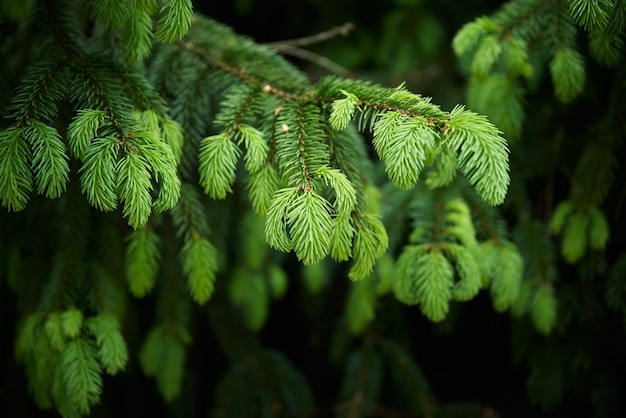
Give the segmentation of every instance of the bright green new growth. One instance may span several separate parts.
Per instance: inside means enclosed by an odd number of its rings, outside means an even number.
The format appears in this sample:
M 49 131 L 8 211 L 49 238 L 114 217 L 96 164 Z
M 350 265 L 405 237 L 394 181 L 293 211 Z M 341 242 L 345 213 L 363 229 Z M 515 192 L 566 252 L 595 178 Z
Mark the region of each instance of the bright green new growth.
M 202 139 L 200 153 L 200 183 L 204 188 L 205 192 L 214 198 L 224 198 L 230 192 L 232 192 L 231 185 L 235 180 L 236 176 L 236 167 L 241 151 L 227 134 L 221 134 Z
M 549 68 L 556 98 L 565 103 L 571 102 L 583 94 L 585 83 L 585 62 L 577 44 L 578 25 L 588 32 L 590 52 L 599 62 L 608 66 L 614 66 L 623 61 L 624 44 L 618 35 L 623 29 L 624 11 L 621 2 L 586 0 L 575 0 L 567 2 L 544 2 L 537 0 L 514 0 L 507 3 L 491 17 L 483 16 L 463 26 L 456 34 L 452 44 L 456 54 L 461 57 L 470 57 L 469 71 L 471 78 L 468 104 L 472 109 L 486 114 L 509 138 L 516 139 L 521 135 L 520 129 L 524 117 L 522 88 L 534 82 L 534 66 L 545 63 Z
M 99 350 L 101 364 L 107 374 L 114 375 L 124 369 L 128 360 L 128 354 L 124 338 L 120 330 L 120 324 L 115 318 L 107 314 L 102 314 L 97 316 L 88 318 L 85 322 L 85 326 L 95 337 L 96 344 Z
M 452 297 L 452 289 L 454 285 L 454 270 L 444 255 L 438 250 L 431 251 L 426 245 L 406 247 L 398 260 L 397 269 L 401 279 L 396 281 L 394 289 L 396 296 L 405 303 L 412 304 L 419 304 L 422 311 L 430 320 L 438 322 L 445 318 L 449 309 L 449 302 Z
M 445 318 L 451 301 L 466 301 L 475 297 L 482 287 L 491 286 L 492 298 L 495 306 L 505 309 L 516 299 L 522 271 L 521 259 L 514 245 L 496 243 L 492 241 L 478 242 L 470 209 L 467 203 L 458 197 L 436 194 L 430 196 L 432 200 L 417 198 L 411 211 L 414 228 L 410 236 L 411 245 L 405 246 L 396 263 L 392 289 L 397 298 L 408 304 L 418 304 L 423 313 L 433 321 L 440 321 Z M 507 266 L 512 262 L 518 270 L 505 270 L 502 266 Z M 502 252 L 500 246 L 509 250 Z M 486 247 L 494 250 L 486 251 Z

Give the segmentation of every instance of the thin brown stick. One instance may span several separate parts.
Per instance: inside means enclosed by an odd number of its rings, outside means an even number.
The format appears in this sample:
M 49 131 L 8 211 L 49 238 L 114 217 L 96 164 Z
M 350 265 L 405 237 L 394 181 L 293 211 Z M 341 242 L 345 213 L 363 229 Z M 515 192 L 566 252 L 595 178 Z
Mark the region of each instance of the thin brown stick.
M 287 40 L 270 43 L 265 45 L 275 48 L 285 45 L 300 47 L 306 46 L 322 42 L 340 35 L 346 37 L 356 27 L 352 22 L 348 22 L 338 27 L 334 27 L 328 30 L 311 36 Z
M 345 68 L 335 63 L 327 58 L 313 52 L 301 48 L 303 47 L 326 41 L 337 36 L 347 36 L 356 26 L 351 22 L 347 22 L 342 25 L 314 35 L 300 38 L 274 42 L 264 44 L 282 54 L 294 56 L 313 63 L 327 70 L 332 73 L 345 77 L 349 77 L 352 73 Z
M 331 72 L 344 77 L 349 77 L 351 73 L 349 70 L 337 64 L 325 57 L 310 51 L 287 44 L 273 44 L 271 47 L 281 54 L 294 56 L 311 62 Z

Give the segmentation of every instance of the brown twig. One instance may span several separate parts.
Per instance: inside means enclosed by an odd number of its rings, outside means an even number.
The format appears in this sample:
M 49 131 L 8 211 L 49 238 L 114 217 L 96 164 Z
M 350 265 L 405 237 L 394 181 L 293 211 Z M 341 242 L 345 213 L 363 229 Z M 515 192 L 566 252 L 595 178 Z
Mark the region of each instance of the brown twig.
M 265 44 L 270 47 L 275 48 L 281 45 L 287 45 L 299 47 L 306 46 L 325 41 L 339 35 L 346 37 L 350 31 L 354 30 L 355 26 L 352 22 L 348 22 L 338 27 L 334 27 L 329 30 L 311 36 L 287 40 Z
M 337 64 L 325 57 L 313 52 L 287 44 L 276 44 L 271 46 L 273 49 L 282 54 L 294 56 L 313 63 L 331 72 L 344 77 L 349 77 L 351 73 L 349 70 Z
M 349 22 L 337 27 L 331 29 L 311 36 L 269 43 L 264 44 L 282 54 L 294 56 L 313 63 L 331 72 L 344 77 L 349 77 L 351 73 L 349 70 L 335 63 L 329 59 L 313 52 L 300 48 L 302 47 L 322 42 L 337 36 L 347 36 L 355 27 L 354 23 Z

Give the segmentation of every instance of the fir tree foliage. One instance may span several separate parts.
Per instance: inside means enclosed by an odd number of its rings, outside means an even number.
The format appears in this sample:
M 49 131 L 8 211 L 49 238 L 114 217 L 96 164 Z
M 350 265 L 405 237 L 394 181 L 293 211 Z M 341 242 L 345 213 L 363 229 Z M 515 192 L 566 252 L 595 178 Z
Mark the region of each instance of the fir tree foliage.
M 124 369 L 129 359 L 125 341 L 120 331 L 120 323 L 113 317 L 105 313 L 83 319 L 82 312 L 75 308 L 71 308 L 63 312 L 51 312 L 46 318 L 40 313 L 33 313 L 21 324 L 15 348 L 17 358 L 25 364 L 30 386 L 35 400 L 41 408 L 58 410 L 63 416 L 80 416 L 88 413 L 93 405 L 98 403 L 102 390 L 102 373 L 115 374 Z
M 556 99 L 567 104 L 580 100 L 585 91 L 588 60 L 583 54 L 587 49 L 591 57 L 601 65 L 610 68 L 623 61 L 624 52 L 622 43 L 624 15 L 623 2 L 577 0 L 569 2 L 546 2 L 530 0 L 513 0 L 507 2 L 490 16 L 482 16 L 467 24 L 456 35 L 453 42 L 454 51 L 468 63 L 466 67 L 470 75 L 468 104 L 478 111 L 483 112 L 510 138 L 522 141 L 522 130 L 525 108 L 525 98 L 539 85 L 546 66 Z M 556 268 L 557 259 L 550 234 L 561 236 L 560 255 L 567 264 L 580 264 L 587 255 L 605 251 L 610 238 L 610 230 L 606 215 L 602 207 L 606 194 L 613 183 L 615 166 L 613 155 L 617 143 L 613 134 L 604 130 L 616 120 L 613 112 L 620 112 L 619 107 L 610 107 L 594 138 L 580 155 L 573 177 L 570 197 L 555 204 L 548 226 L 527 218 L 527 208 L 522 211 L 523 220 L 516 231 L 516 240 L 526 265 L 525 276 L 534 278 L 520 287 L 521 297 L 512 305 L 517 313 L 530 312 L 533 321 L 542 333 L 550 333 L 556 322 L 557 304 L 553 286 L 557 279 Z M 595 160 L 600 154 L 606 163 Z
M 468 106 L 487 115 L 511 140 L 511 154 L 519 156 L 510 170 L 518 175 L 512 179 L 508 200 L 516 218 L 510 238 L 518 251 L 518 256 L 507 258 L 506 268 L 515 268 L 521 281 L 506 290 L 518 294 L 506 303 L 515 318 L 527 318 L 534 331 L 520 320 L 514 328 L 517 355 L 530 369 L 527 385 L 530 401 L 547 410 L 553 409 L 569 395 L 601 390 L 605 398 L 592 400 L 594 416 L 610 416 L 620 409 L 617 399 L 606 386 L 616 382 L 612 373 L 598 372 L 593 383 L 580 380 L 602 356 L 596 356 L 594 343 L 578 343 L 580 335 L 594 322 L 593 315 L 606 311 L 590 283 L 602 283 L 614 310 L 622 292 L 613 287 L 618 281 L 614 272 L 619 270 L 622 238 L 615 215 L 623 209 L 608 197 L 611 192 L 622 194 L 615 157 L 622 148 L 624 133 L 624 108 L 617 96 L 623 94 L 624 73 L 617 70 L 624 60 L 624 2 L 575 0 L 570 2 L 522 0 L 510 0 L 490 15 L 480 16 L 457 32 L 452 44 L 470 78 L 468 86 Z M 532 149 L 551 154 L 554 159 L 543 168 L 527 166 L 534 158 Z M 524 122 L 527 112 L 534 121 L 542 120 L 541 105 L 554 110 L 543 127 Z M 556 101 L 535 102 L 536 94 L 550 83 Z M 540 178 L 547 181 L 546 200 L 527 184 Z M 565 140 L 554 126 L 569 126 L 563 115 L 578 121 L 575 128 L 568 128 Z M 494 277 L 491 290 L 495 309 L 505 302 L 493 293 L 500 286 Z M 589 77 L 595 71 L 607 72 L 600 76 L 610 87 L 591 81 Z M 605 103 L 594 95 L 599 91 L 608 92 Z M 562 189 L 552 183 L 562 178 Z M 537 330 L 545 339 L 532 336 Z M 586 112 L 599 105 L 599 112 Z M 582 118 L 576 109 L 586 109 Z M 546 206 L 541 210 L 536 202 L 543 202 Z M 570 363 L 563 363 L 562 358 L 572 359 Z
M 265 349 L 255 358 L 244 359 L 233 364 L 223 377 L 216 396 L 216 404 L 211 412 L 214 417 L 222 417 L 255 415 L 263 410 L 263 415 L 306 416 L 311 415 L 313 408 L 313 400 L 307 384 L 303 377 L 281 353 Z
M 425 185 L 406 192 L 389 189 L 384 199 L 389 202 L 384 219 L 396 219 L 397 213 L 403 213 L 411 229 L 408 239 L 408 244 L 399 246 L 396 263 L 388 263 L 375 273 L 381 294 L 391 291 L 403 303 L 419 305 L 423 313 L 433 321 L 445 320 L 452 301 L 466 301 L 472 299 L 482 288 L 489 288 L 495 308 L 500 311 L 510 309 L 519 296 L 524 266 L 518 248 L 509 238 L 506 229 L 502 227 L 502 221 L 492 207 L 473 193 L 467 181 L 454 180 L 447 189 L 430 189 Z M 399 230 L 392 230 L 394 236 L 404 232 Z M 401 242 L 398 238 L 392 237 L 391 242 Z M 479 230 L 478 225 L 486 226 Z
M 180 181 L 176 174 L 176 161 L 170 147 L 165 144 L 161 136 L 150 132 L 133 117 L 133 104 L 142 110 L 154 108 L 163 120 L 167 119 L 164 103 L 140 75 L 138 70 L 100 54 L 91 53 L 75 39 L 59 39 L 57 59 L 47 57 L 29 70 L 15 96 L 8 117 L 14 120 L 14 125 L 3 131 L 2 135 L 14 139 L 7 142 L 7 157 L 15 154 L 15 163 L 2 165 L 3 188 L 8 188 L 2 197 L 3 204 L 12 209 L 22 209 L 34 185 L 37 192 L 53 198 L 64 192 L 69 179 L 68 150 L 83 164 L 80 170 L 82 188 L 89 202 L 98 209 L 113 210 L 121 200 L 124 204 L 124 213 L 133 227 L 140 227 L 146 223 L 153 207 L 160 211 L 170 209 L 178 200 Z M 66 98 L 74 101 L 79 110 L 68 130 L 67 145 L 63 143 L 56 129 L 48 124 L 58 116 L 58 102 Z M 50 30 L 72 31 L 65 16 L 57 16 L 52 4 L 44 4 L 41 9 L 50 19 Z M 154 201 L 150 195 L 153 189 L 153 182 L 161 185 L 159 195 Z M 29 174 L 25 173 L 24 159 L 30 160 Z M 28 180 L 15 180 L 19 172 Z
M 588 33 L 590 54 L 602 65 L 618 67 L 623 57 L 624 2 L 511 0 L 491 16 L 481 16 L 458 31 L 452 46 L 467 61 L 469 108 L 459 105 L 448 111 L 402 85 L 394 87 L 329 75 L 314 83 L 273 49 L 255 42 L 204 16 L 194 14 L 190 0 L 98 0 L 74 9 L 77 2 L 46 0 L 35 6 L 25 27 L 45 40 L 17 84 L 0 129 L 0 198 L 6 218 L 33 231 L 31 217 L 41 214 L 63 220 L 38 249 L 18 238 L 2 245 L 10 255 L 9 280 L 18 298 L 21 318 L 15 341 L 15 356 L 24 366 L 35 403 L 68 417 L 87 415 L 100 400 L 104 374 L 117 375 L 132 361 L 123 332 L 134 297 L 155 300 L 155 322 L 145 331 L 137 359 L 144 374 L 153 378 L 160 394 L 169 402 L 183 396 L 194 314 L 209 312 L 212 329 L 231 363 L 217 386 L 213 416 L 262 415 L 303 416 L 315 406 L 307 381 L 286 357 L 259 344 L 255 337 L 268 321 L 273 301 L 284 296 L 292 284 L 285 263 L 291 252 L 302 265 L 303 279 L 312 296 L 328 287 L 330 271 L 346 271 L 348 289 L 344 307 L 344 372 L 336 415 L 354 417 L 372 414 L 388 377 L 410 410 L 426 417 L 436 413 L 426 378 L 405 347 L 380 332 L 381 308 L 391 300 L 415 306 L 432 322 L 445 321 L 454 303 L 471 301 L 482 289 L 490 293 L 494 309 L 521 318 L 527 315 L 537 331 L 548 338 L 558 326 L 563 307 L 558 296 L 557 252 L 552 234 L 561 236 L 561 258 L 578 267 L 589 253 L 602 254 L 610 243 L 608 218 L 602 208 L 617 162 L 611 159 L 598 172 L 604 187 L 589 182 L 588 170 L 620 146 L 609 126 L 621 115 L 619 106 L 607 114 L 606 127 L 595 144 L 585 149 L 573 174 L 576 188 L 555 207 L 549 223 L 534 220 L 510 170 L 508 137 L 522 142 L 526 90 L 546 65 L 558 102 L 578 101 L 585 90 L 587 65 L 578 33 Z M 620 310 L 623 263 L 614 263 L 605 293 L 612 309 Z M 509 195 L 521 222 L 510 232 L 498 207 Z M 2 7 L 18 18 L 28 13 L 4 0 Z M 543 376 L 534 372 L 528 384 L 536 389 Z M 352 348 L 347 339 L 361 342 Z
M 514 0 L 505 3 L 493 16 L 482 16 L 467 24 L 456 34 L 453 43 L 454 50 L 460 56 L 469 56 L 470 64 L 471 85 L 469 105 L 478 111 L 486 113 L 499 128 L 510 138 L 518 138 L 524 115 L 523 106 L 523 90 L 536 76 L 538 65 L 546 64 L 549 68 L 555 96 L 562 102 L 570 103 L 583 93 L 585 85 L 585 60 L 578 44 L 577 35 L 582 29 L 589 34 L 590 40 L 588 44 L 592 55 L 602 64 L 614 66 L 622 61 L 624 49 L 619 34 L 623 29 L 624 12 L 622 2 L 579 0 L 568 2 L 546 2 L 534 0 Z

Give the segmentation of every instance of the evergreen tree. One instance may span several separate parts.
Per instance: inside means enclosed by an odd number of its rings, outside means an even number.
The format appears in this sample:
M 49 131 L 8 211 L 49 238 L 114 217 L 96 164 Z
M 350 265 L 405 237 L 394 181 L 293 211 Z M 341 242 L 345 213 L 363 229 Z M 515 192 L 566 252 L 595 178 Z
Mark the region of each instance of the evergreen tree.
M 414 318 L 425 318 L 431 330 L 458 332 L 474 304 L 488 294 L 492 318 L 511 317 L 512 356 L 525 373 L 528 401 L 545 414 L 584 409 L 590 416 L 617 417 L 623 413 L 626 306 L 626 245 L 621 218 L 626 191 L 619 167 L 626 117 L 624 54 L 626 0 L 511 0 L 458 28 L 451 46 L 467 79 L 467 104 L 446 109 L 401 83 L 395 86 L 355 77 L 319 58 L 333 73 L 314 80 L 280 53 L 300 51 L 298 43 L 262 44 L 195 10 L 191 0 L 48 0 L 15 2 L 2 0 L 0 126 L 0 269 L 3 273 L 3 347 L 20 366 L 10 361 L 0 395 L 27 390 L 33 405 L 11 401 L 6 412 L 19 417 L 40 409 L 65 417 L 136 414 L 154 389 L 172 416 L 257 417 L 364 416 L 454 416 L 456 411 L 440 402 L 426 364 L 416 360 Z M 278 342 L 266 331 L 275 315 L 283 315 Z M 458 348 L 457 354 L 473 365 L 491 361 Z M 472 404 L 463 404 L 458 414 L 478 416 Z M 322 350 L 311 365 L 306 356 Z

